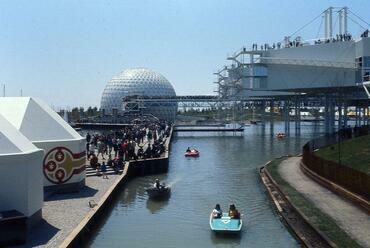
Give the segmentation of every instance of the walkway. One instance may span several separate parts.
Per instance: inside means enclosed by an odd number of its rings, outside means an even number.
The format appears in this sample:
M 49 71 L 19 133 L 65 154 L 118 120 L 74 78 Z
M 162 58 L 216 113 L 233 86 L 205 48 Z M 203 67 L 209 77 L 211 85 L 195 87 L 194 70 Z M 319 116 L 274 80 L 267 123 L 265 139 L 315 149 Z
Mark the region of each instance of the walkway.
M 294 157 L 284 160 L 279 167 L 279 171 L 284 180 L 288 182 L 292 186 L 306 197 L 316 204 L 316 206 L 335 220 L 338 225 L 355 239 L 360 244 L 365 247 L 370 247 L 370 216 L 355 206 L 351 203 L 335 194 L 313 181 L 302 172 L 299 165 L 301 158 L 299 157 Z
M 45 201 L 43 206 L 42 213 L 44 221 L 30 232 L 26 244 L 19 247 L 58 247 L 70 233 L 82 220 L 88 214 L 91 209 L 89 202 L 94 203 L 98 203 L 102 197 L 112 186 L 117 180 L 120 180 L 123 175 L 110 175 L 108 180 L 101 177 L 92 177 L 86 178 L 86 187 L 83 187 L 79 192 L 66 194 L 55 194 Z

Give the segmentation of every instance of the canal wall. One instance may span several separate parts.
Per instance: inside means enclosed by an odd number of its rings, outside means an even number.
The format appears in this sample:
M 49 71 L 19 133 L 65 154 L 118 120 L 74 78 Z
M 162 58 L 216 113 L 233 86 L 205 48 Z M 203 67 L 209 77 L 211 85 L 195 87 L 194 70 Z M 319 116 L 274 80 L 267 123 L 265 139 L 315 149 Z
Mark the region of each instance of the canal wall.
M 270 165 L 272 161 L 268 161 L 264 166 L 259 169 L 260 178 L 267 192 L 268 196 L 280 218 L 283 223 L 298 241 L 305 247 L 336 247 L 336 245 L 324 234 L 313 226 L 302 212 L 294 206 L 288 196 L 283 193 L 279 186 L 275 181 L 266 168 L 266 167 Z M 276 159 L 281 159 L 290 157 L 292 156 L 283 156 Z
M 111 204 L 118 196 L 126 184 L 132 179 L 136 177 L 169 172 L 168 171 L 169 167 L 169 152 L 171 144 L 173 130 L 172 126 L 170 134 L 165 143 L 166 150 L 161 158 L 142 159 L 128 162 L 125 167 L 122 174 L 119 177 L 100 199 L 99 202 L 93 202 L 92 208 L 89 212 L 73 231 L 70 233 L 59 247 L 63 248 L 72 247 L 79 247 L 91 238 L 91 233 L 99 224 L 109 211 L 108 211 L 112 204 Z

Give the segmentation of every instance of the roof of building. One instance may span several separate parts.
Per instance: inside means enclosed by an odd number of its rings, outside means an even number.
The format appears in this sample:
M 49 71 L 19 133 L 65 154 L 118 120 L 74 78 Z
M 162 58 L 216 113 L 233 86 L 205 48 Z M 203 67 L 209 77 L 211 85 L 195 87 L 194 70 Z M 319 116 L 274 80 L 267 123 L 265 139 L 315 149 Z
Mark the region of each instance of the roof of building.
M 2 97 L 0 100 L 0 114 L 25 136 L 32 141 L 43 141 L 60 140 L 83 139 L 80 135 L 54 111 L 45 103 L 38 99 L 27 97 Z
M 1 115 L 0 116 L 0 156 L 2 155 L 9 154 L 26 153 L 39 150 L 36 146 L 35 146 L 9 122 Z

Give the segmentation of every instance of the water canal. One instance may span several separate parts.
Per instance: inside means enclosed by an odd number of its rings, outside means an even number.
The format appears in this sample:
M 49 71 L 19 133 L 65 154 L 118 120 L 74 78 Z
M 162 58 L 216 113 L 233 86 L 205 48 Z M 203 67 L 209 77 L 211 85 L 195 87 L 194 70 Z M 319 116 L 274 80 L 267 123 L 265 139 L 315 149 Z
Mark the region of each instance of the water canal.
M 246 128 L 244 136 L 238 137 L 191 134 L 181 135 L 176 135 L 171 146 L 169 171 L 166 175 L 149 176 L 135 179 L 129 182 L 110 212 L 87 245 L 91 247 L 237 247 L 298 247 L 297 243 L 281 223 L 271 207 L 257 173 L 257 168 L 271 159 L 282 155 L 299 153 L 303 144 L 319 130 L 311 124 L 307 124 L 302 127 L 300 136 L 293 133 L 284 140 L 278 140 L 271 133 L 268 124 L 265 129 L 260 126 L 251 126 Z M 243 230 L 239 237 L 223 237 L 215 236 L 210 230 L 208 222 L 210 212 L 216 203 L 220 203 L 224 211 L 228 209 L 229 204 L 234 203 L 241 212 L 245 214 Z M 148 199 L 145 189 L 151 186 L 155 178 L 159 178 L 172 185 L 172 194 L 169 200 L 162 202 L 153 202 Z M 191 145 L 197 146 L 201 152 L 201 156 L 197 158 L 184 158 L 184 150 Z M 282 124 L 276 124 L 274 133 L 284 130 Z

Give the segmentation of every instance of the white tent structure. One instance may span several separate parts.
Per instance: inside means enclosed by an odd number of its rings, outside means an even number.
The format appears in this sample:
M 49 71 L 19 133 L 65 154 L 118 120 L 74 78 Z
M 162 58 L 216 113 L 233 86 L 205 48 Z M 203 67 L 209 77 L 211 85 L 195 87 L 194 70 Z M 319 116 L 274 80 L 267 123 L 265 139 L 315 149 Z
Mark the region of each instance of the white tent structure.
M 4 116 L 9 122 L 37 147 L 44 150 L 45 154 L 42 162 L 44 178 L 44 185 L 50 189 L 62 189 L 79 187 L 85 180 L 85 139 L 81 136 L 53 110 L 45 103 L 38 99 L 27 97 L 4 97 L 0 99 L 0 114 Z
M 43 201 L 43 179 L 41 163 L 44 155 L 43 150 L 39 149 L 34 145 L 0 114 L 0 211 L 16 210 L 22 213 L 27 217 L 29 221 L 34 223 L 41 219 L 41 212 Z

